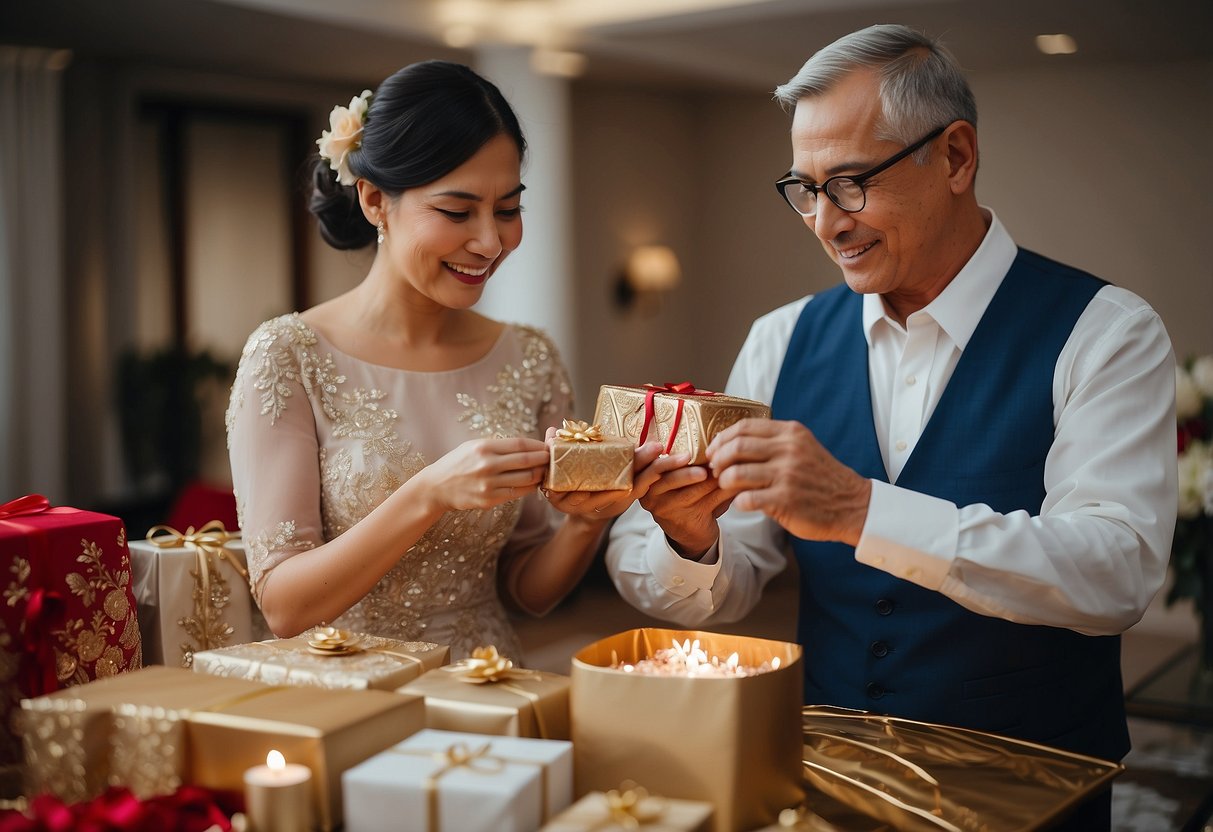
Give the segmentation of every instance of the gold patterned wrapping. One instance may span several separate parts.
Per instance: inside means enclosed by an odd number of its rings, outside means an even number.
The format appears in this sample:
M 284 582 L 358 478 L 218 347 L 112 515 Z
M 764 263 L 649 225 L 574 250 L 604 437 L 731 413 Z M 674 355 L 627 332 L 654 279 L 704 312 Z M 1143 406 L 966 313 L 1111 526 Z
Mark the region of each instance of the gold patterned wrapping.
M 691 454 L 691 466 L 706 463 L 706 450 L 714 436 L 744 418 L 770 418 L 770 407 L 760 402 L 696 389 L 688 383 L 664 385 L 651 396 L 652 420 L 645 441 L 661 441 L 669 454 Z M 612 385 L 601 385 L 594 419 L 606 435 L 627 438 L 639 443 L 646 420 L 646 399 L 654 386 L 640 387 Z
M 166 526 L 152 527 L 146 540 L 130 541 L 133 584 L 144 647 L 144 661 L 149 664 L 190 667 L 196 652 L 268 638 L 272 635 L 249 590 L 245 547 L 238 532 L 229 532 L 216 520 L 195 531 L 191 526 L 184 533 Z
M 70 801 L 91 798 L 110 785 L 128 785 L 142 796 L 172 792 L 183 782 L 211 789 L 241 791 L 244 770 L 263 763 L 270 749 L 281 751 L 288 761 L 310 766 L 318 826 L 327 830 L 341 823 L 341 772 L 420 730 L 425 720 L 422 699 L 383 691 L 345 691 L 272 686 L 196 673 L 180 668 L 154 667 L 23 702 L 30 791 L 48 791 Z
M 1120 764 L 993 734 L 824 706 L 810 706 L 803 708 L 804 776 L 810 789 L 805 802 L 812 815 L 838 829 L 856 829 L 853 812 L 871 819 L 870 829 L 891 827 L 909 832 L 1021 832 L 1047 828 L 1075 806 L 1109 784 L 1125 768 Z M 794 829 L 831 828 L 804 824 Z
M 565 740 L 570 739 L 569 695 L 570 677 L 542 671 L 513 669 L 510 660 L 498 657 L 494 648 L 476 650 L 472 658 L 426 673 L 400 688 L 398 692 L 424 697 L 426 705 L 426 728 L 493 735 Z M 497 661 L 504 672 L 485 674 L 483 655 L 492 655 L 488 662 Z
M 564 425 L 550 444 L 550 461 L 543 485 L 546 489 L 558 492 L 628 490 L 632 487 L 635 443 L 629 439 L 603 436 L 597 424 L 592 426 L 580 421 L 564 420 Z
M 633 832 L 638 829 L 647 832 L 710 832 L 713 813 L 712 804 L 704 802 L 672 799 L 650 794 L 645 790 L 632 784 L 624 784 L 621 788 L 605 792 L 590 792 L 542 828 L 540 832 Z
M 800 645 L 790 643 L 705 632 L 643 628 L 624 632 L 591 644 L 572 657 L 571 706 L 577 794 L 610 790 L 628 778 L 644 784 L 651 792 L 671 798 L 704 801 L 715 806 L 715 832 L 751 828 L 776 821 L 781 810 L 797 804 L 802 797 L 800 723 L 803 684 Z M 619 662 L 634 663 L 686 639 L 699 640 L 701 649 L 722 659 L 736 651 L 741 665 L 756 666 L 779 659 L 778 669 L 749 676 L 703 677 L 697 678 L 629 673 L 611 667 Z
M 66 507 L 51 507 L 46 497 L 31 495 L 0 504 L 0 796 L 12 796 L 21 765 L 20 700 L 141 667 L 143 661 L 124 522 L 118 517 Z
M 329 654 L 309 648 L 310 634 L 289 639 L 277 639 L 200 652 L 194 655 L 194 670 L 206 674 L 257 681 L 278 685 L 293 685 L 356 690 L 394 690 L 428 671 L 445 665 L 449 657 L 449 647 L 426 642 L 404 642 L 363 634 L 350 635 L 354 647 Z

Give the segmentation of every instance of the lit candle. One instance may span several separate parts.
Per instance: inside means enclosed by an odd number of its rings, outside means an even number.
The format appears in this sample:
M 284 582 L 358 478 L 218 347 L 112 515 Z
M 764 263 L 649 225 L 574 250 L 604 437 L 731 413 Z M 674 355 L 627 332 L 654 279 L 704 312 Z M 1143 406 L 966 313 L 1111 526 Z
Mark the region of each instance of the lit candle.
M 244 777 L 247 816 L 252 832 L 310 832 L 312 825 L 311 771 L 307 766 L 299 764 L 287 764 L 282 754 L 275 749 L 267 754 L 266 765 L 252 767 L 245 772 Z

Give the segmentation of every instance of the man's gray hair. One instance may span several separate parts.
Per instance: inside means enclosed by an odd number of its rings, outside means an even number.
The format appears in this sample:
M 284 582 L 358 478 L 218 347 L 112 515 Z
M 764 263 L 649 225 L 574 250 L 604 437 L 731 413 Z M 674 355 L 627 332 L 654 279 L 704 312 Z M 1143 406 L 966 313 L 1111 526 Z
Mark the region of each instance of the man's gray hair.
M 976 126 L 977 114 L 974 96 L 957 62 L 940 42 L 903 25 L 879 24 L 846 35 L 815 53 L 791 80 L 775 89 L 774 95 L 786 112 L 792 112 L 799 99 L 824 94 L 849 73 L 862 68 L 875 68 L 881 75 L 879 91 L 883 117 L 877 127 L 877 139 L 910 144 L 937 127 L 961 119 Z M 925 148 L 915 156 L 927 153 Z

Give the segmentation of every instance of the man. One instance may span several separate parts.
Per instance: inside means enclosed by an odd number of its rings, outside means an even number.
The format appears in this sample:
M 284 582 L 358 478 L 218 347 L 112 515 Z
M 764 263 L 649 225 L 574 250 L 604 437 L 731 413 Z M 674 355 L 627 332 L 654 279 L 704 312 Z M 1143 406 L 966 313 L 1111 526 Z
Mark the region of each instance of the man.
M 792 112 L 792 169 L 776 185 L 840 268 L 845 284 L 774 311 L 756 321 L 733 369 L 726 392 L 772 403 L 773 420 L 741 422 L 711 442 L 708 466 L 679 467 L 686 459 L 658 460 L 662 477 L 613 528 L 606 562 L 623 597 L 653 615 L 688 625 L 739 619 L 757 604 L 765 584 L 785 567 L 788 543 L 798 562 L 806 700 L 991 731 L 1116 760 L 1128 750 L 1117 634 L 1137 622 L 1164 579 L 1176 508 L 1174 356 L 1158 316 L 1134 294 L 1017 247 L 993 212 L 979 205 L 973 190 L 978 160 L 975 99 L 953 59 L 935 42 L 905 27 L 881 25 L 845 37 L 818 52 L 775 96 Z M 1081 817 L 1074 828 L 1107 828 L 1110 799 L 1106 794 Z

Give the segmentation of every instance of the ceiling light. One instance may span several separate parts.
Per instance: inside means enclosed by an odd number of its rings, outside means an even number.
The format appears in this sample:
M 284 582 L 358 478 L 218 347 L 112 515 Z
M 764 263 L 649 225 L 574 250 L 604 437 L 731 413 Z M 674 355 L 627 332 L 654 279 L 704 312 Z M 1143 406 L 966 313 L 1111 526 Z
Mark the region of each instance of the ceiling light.
M 541 74 L 570 78 L 579 76 L 584 72 L 587 60 L 585 55 L 575 52 L 544 48 L 537 48 L 532 51 L 530 63 L 533 70 Z
M 1042 34 L 1035 37 L 1037 47 L 1042 53 L 1051 55 L 1064 54 L 1072 54 L 1078 51 L 1074 38 L 1067 34 Z
M 475 26 L 468 24 L 455 24 L 447 27 L 443 30 L 443 39 L 446 44 L 453 48 L 463 48 L 472 45 L 476 40 L 477 33 Z

